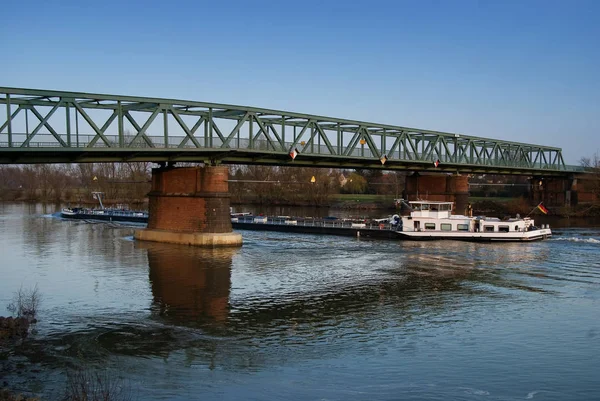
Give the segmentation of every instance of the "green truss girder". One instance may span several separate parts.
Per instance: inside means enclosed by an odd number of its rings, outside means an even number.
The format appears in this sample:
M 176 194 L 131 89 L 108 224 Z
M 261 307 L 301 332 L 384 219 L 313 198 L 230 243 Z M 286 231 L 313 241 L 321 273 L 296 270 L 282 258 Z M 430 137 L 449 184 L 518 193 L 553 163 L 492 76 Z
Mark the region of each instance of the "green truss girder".
M 490 139 L 464 135 L 250 107 L 179 100 L 0 87 L 0 105 L 4 105 L 6 113 L 0 113 L 0 163 L 116 161 L 205 161 L 231 163 L 321 166 L 326 167 L 350 167 L 477 172 L 532 173 L 561 173 L 579 171 L 578 167 L 565 165 L 560 148 Z M 38 121 L 34 129 L 29 131 L 29 116 L 25 121 L 25 127 L 17 121 L 24 111 L 32 113 Z M 89 132 L 79 132 L 77 121 L 87 122 Z M 293 148 L 300 152 L 294 161 L 288 155 Z M 111 113 L 108 117 L 96 115 L 100 110 Z M 125 124 L 130 124 L 132 132 L 125 132 Z M 432 163 L 437 160 L 441 162 L 437 169 Z

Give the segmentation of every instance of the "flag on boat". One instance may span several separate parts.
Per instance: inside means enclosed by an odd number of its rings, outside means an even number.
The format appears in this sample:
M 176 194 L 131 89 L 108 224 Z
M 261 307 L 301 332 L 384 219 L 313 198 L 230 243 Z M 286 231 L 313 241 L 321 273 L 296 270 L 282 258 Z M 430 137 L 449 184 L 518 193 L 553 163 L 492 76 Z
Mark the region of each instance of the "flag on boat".
M 297 149 L 294 148 L 289 154 L 293 161 L 295 159 L 298 154 L 298 153 Z
M 548 214 L 548 211 L 542 204 L 541 202 L 537 207 L 542 213 L 547 214 Z
M 439 159 L 438 159 L 434 162 L 434 166 L 437 168 L 438 167 L 440 163 Z

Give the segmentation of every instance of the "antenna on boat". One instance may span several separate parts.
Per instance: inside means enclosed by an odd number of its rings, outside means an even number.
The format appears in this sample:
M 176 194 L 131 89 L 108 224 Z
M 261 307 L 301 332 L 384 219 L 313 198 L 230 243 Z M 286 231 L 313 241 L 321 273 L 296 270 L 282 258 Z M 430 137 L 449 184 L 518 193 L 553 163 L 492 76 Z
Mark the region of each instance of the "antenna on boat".
M 104 204 L 103 206 L 102 200 L 103 192 L 92 192 L 92 194 L 93 198 L 98 200 L 102 209 L 104 209 Z

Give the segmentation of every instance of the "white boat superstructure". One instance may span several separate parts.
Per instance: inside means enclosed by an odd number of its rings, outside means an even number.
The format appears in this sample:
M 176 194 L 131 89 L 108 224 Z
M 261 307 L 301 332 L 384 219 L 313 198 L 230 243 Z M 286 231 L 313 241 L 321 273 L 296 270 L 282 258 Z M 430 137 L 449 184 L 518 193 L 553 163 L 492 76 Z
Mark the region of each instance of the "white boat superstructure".
M 424 240 L 429 239 L 446 239 L 480 241 L 529 241 L 545 239 L 552 236 L 549 225 L 535 226 L 534 220 L 527 217 L 523 218 L 518 217 L 507 219 L 503 219 L 481 216 L 452 215 L 453 202 L 425 201 L 409 201 L 411 211 L 410 216 L 403 216 L 401 220 L 401 227 L 399 227 L 399 234 L 406 239 Z

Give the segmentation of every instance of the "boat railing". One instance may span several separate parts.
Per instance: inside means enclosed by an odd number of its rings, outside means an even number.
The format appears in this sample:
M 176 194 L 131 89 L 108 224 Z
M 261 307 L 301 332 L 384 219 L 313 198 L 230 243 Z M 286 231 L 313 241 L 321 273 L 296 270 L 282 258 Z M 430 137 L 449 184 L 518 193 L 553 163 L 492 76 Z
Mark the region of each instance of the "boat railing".
M 293 218 L 293 217 L 285 219 L 277 218 L 265 218 L 261 216 L 236 216 L 232 221 L 239 223 L 252 224 L 284 225 L 287 226 L 291 225 L 309 227 L 338 228 L 363 229 L 372 230 L 396 230 L 397 226 L 390 223 L 374 222 L 369 221 L 363 222 L 359 222 L 348 220 L 312 219 L 300 218 Z
M 94 209 L 80 208 L 76 208 L 76 210 L 70 209 L 73 211 L 80 214 L 100 215 L 123 216 L 138 216 L 143 217 L 149 214 L 145 211 L 124 210 L 120 209 Z

